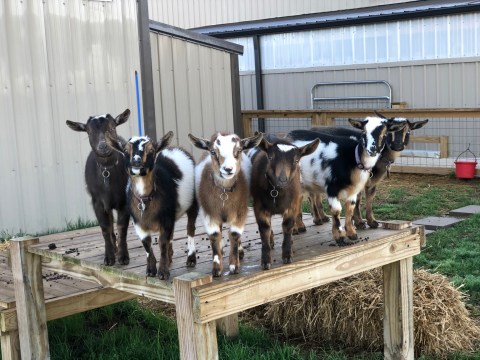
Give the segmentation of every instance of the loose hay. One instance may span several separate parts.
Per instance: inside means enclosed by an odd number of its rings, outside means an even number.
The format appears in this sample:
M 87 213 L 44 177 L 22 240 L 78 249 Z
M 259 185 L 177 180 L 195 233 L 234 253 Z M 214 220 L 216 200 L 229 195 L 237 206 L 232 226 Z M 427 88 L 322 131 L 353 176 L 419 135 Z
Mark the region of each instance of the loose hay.
M 383 282 L 381 269 L 376 269 L 285 298 L 265 306 L 265 315 L 266 325 L 288 337 L 303 337 L 305 341 L 327 344 L 336 344 L 346 348 L 374 351 L 383 351 Z M 470 352 L 477 349 L 480 329 L 470 317 L 464 303 L 466 296 L 456 288 L 442 275 L 430 273 L 424 270 L 416 270 L 414 274 L 414 300 L 415 352 L 417 356 L 422 354 L 443 357 L 454 351 Z

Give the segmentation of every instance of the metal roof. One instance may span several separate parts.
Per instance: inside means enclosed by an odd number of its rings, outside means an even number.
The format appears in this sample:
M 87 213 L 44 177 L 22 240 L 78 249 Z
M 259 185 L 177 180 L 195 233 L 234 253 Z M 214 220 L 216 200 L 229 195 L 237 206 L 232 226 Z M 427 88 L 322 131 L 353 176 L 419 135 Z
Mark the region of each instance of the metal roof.
M 443 15 L 475 11 L 480 11 L 480 1 L 458 1 L 436 0 L 423 0 L 403 3 L 348 10 L 322 13 L 310 14 L 269 19 L 237 23 L 217 25 L 195 28 L 191 30 L 204 34 L 217 37 L 233 37 L 296 31 L 374 22 L 403 19 L 407 19 L 439 15 Z

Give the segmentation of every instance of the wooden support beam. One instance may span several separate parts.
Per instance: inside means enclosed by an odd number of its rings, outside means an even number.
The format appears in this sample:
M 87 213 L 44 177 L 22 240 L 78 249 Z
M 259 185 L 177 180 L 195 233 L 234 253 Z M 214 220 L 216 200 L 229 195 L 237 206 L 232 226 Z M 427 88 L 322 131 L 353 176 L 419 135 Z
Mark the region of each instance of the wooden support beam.
M 413 261 L 411 257 L 383 266 L 384 310 L 384 359 L 391 360 L 402 360 L 406 359 L 413 360 L 414 356 L 413 310 Z
M 25 360 L 30 359 L 46 359 L 50 357 L 47 324 L 44 298 L 41 262 L 41 257 L 27 251 L 27 247 L 31 245 L 40 242 L 38 238 L 23 237 L 10 240 L 10 247 L 13 278 L 15 289 L 15 294 L 21 354 L 21 358 Z
M 9 332 L 0 332 L 0 336 L 1 358 L 3 360 L 21 360 L 20 352 L 20 348 L 19 337 L 18 331 L 11 331 Z
M 212 276 L 198 273 L 187 273 L 173 279 L 173 286 L 175 298 L 177 323 L 179 339 L 180 353 L 180 359 L 185 360 L 193 360 L 218 359 L 218 349 L 216 333 L 216 321 L 200 324 L 194 322 L 194 299 L 192 293 L 192 289 L 198 286 L 207 284 L 212 282 Z
M 234 314 L 230 315 L 217 320 L 217 326 L 220 332 L 226 336 L 231 338 L 236 337 L 239 335 L 239 334 L 238 312 Z

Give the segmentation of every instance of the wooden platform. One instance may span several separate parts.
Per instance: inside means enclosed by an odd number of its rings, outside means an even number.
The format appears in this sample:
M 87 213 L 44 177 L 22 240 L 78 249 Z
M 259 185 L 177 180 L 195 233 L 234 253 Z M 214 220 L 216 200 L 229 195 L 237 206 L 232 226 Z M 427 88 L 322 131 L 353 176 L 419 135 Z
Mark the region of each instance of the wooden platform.
M 4 356 L 4 336 L 19 329 L 21 351 L 42 355 L 48 354 L 48 335 L 41 322 L 89 309 L 81 306 L 58 316 L 56 301 L 90 291 L 109 291 L 110 297 L 94 304 L 112 303 L 136 296 L 144 296 L 175 304 L 177 309 L 181 359 L 217 359 L 216 326 L 231 336 L 238 332 L 237 317 L 238 312 L 363 271 L 383 265 L 385 284 L 385 358 L 413 358 L 412 289 L 412 256 L 418 254 L 425 237 L 421 225 L 398 230 L 381 229 L 360 231 L 358 244 L 340 247 L 332 240 L 331 225 L 314 226 L 310 215 L 305 215 L 306 233 L 294 236 L 294 256 L 292 264 L 284 265 L 281 258 L 281 217 L 273 217 L 273 227 L 276 237 L 272 268 L 264 272 L 260 266 L 261 243 L 252 211 L 250 211 L 242 242 L 245 252 L 239 275 L 228 275 L 228 242 L 224 231 L 224 274 L 222 278 L 211 278 L 211 253 L 210 244 L 202 226 L 197 226 L 196 244 L 197 248 L 197 265 L 194 269 L 185 267 L 187 246 L 185 217 L 177 222 L 174 238 L 174 257 L 171 269 L 171 278 L 167 281 L 145 277 L 146 255 L 131 226 L 128 237 L 130 260 L 129 266 L 103 267 L 103 240 L 99 229 L 58 234 L 42 238 L 39 244 L 30 244 L 36 240 L 22 239 L 12 241 L 12 264 L 16 279 L 17 304 L 25 302 L 25 308 L 35 308 L 34 314 L 25 316 L 6 311 L 0 319 L 3 359 L 20 358 L 19 354 L 12 350 L 13 356 Z M 59 272 L 69 275 L 53 283 L 44 279 L 42 291 L 33 281 L 24 280 L 37 278 L 42 270 L 44 274 Z M 6 296 L 2 293 L 0 304 L 6 309 L 13 308 L 13 283 L 9 279 L 0 284 L 7 289 Z M 37 341 L 23 340 L 22 332 L 39 335 Z M 2 256 L 2 279 L 8 277 Z M 154 246 L 155 256 L 159 259 L 159 248 Z M 41 316 L 43 310 L 45 319 Z

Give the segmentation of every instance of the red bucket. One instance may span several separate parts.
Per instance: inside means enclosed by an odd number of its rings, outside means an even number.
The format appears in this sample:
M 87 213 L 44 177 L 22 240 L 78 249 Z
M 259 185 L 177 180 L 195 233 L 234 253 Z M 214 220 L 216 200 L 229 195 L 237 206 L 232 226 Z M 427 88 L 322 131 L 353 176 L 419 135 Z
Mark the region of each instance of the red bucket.
M 467 149 L 458 156 L 455 162 L 456 170 L 456 177 L 462 179 L 470 179 L 474 178 L 475 174 L 475 170 L 477 163 L 475 154 L 469 149 L 470 144 Z M 476 161 L 458 161 L 458 158 L 463 154 L 467 152 L 467 151 L 471 153 L 474 157 Z

